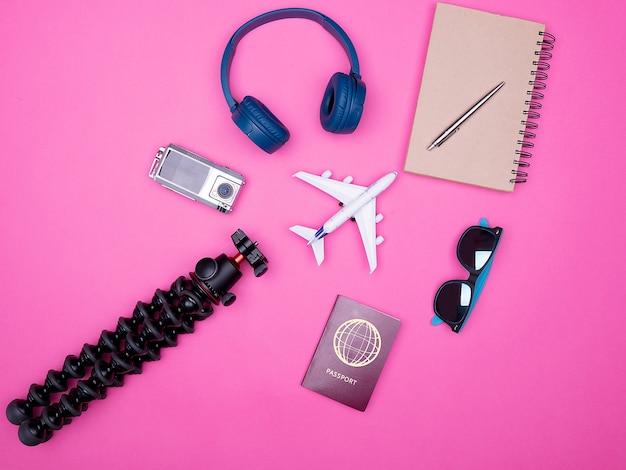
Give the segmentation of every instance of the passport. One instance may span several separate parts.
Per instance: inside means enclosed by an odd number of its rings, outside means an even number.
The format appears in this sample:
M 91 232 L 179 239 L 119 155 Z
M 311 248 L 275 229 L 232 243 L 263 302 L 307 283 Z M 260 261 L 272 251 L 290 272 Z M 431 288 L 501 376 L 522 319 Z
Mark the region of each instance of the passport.
M 349 298 L 339 295 L 336 300 L 301 385 L 320 394 L 360 411 L 365 411 L 400 327 L 400 320 Z

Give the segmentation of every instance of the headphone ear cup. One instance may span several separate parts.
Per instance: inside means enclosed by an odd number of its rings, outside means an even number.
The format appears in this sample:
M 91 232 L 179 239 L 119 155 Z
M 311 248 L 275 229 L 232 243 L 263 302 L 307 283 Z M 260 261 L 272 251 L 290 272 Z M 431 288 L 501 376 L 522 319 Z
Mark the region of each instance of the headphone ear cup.
M 288 141 L 290 134 L 288 130 L 268 108 L 256 98 L 247 95 L 235 108 L 232 113 L 232 119 L 241 130 L 258 146 L 266 152 L 271 154 L 280 148 Z
M 366 91 L 366 86 L 362 80 L 353 74 L 349 75 L 340 72 L 336 72 L 331 78 L 326 88 L 320 109 L 320 119 L 323 128 L 329 132 L 345 134 L 354 132 L 360 120 L 362 114 Z

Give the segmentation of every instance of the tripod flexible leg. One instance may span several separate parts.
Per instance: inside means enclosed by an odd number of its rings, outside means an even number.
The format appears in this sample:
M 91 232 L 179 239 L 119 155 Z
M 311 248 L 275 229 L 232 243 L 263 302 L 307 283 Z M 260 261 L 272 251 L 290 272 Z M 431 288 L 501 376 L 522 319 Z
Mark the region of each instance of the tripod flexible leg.
M 240 265 L 244 259 L 253 267 L 255 276 L 259 277 L 267 271 L 267 259 L 240 229 L 230 237 L 240 253 L 231 258 L 223 254 L 214 259 L 206 258 L 200 260 L 188 278 L 181 276 L 173 283 L 167 292 L 157 289 L 150 303 L 138 302 L 131 317 L 121 317 L 114 332 L 103 330 L 96 345 L 85 344 L 79 356 L 68 355 L 60 371 L 50 370 L 43 385 L 31 384 L 27 398 L 14 400 L 8 405 L 6 413 L 10 422 L 20 425 L 18 435 L 22 443 L 31 446 L 38 445 L 50 439 L 54 431 L 59 430 L 85 411 L 91 401 L 106 398 L 108 387 L 123 387 L 125 375 L 142 373 L 143 363 L 160 359 L 161 348 L 177 346 L 177 335 L 194 333 L 194 322 L 208 318 L 213 312 L 213 306 L 221 303 L 226 306 L 232 304 L 236 298 L 230 290 L 241 277 Z M 51 403 L 51 396 L 55 393 L 67 391 L 70 380 L 77 380 L 76 385 L 61 396 L 57 403 Z M 34 410 L 38 407 L 43 407 L 40 416 L 34 416 Z
M 180 278 L 172 286 L 172 290 L 165 292 L 157 289 L 153 301 L 144 308 L 159 305 L 155 313 L 146 318 L 139 333 L 128 333 L 119 350 L 112 352 L 108 361 L 104 358 L 98 359 L 94 364 L 89 377 L 80 381 L 67 393 L 62 395 L 58 403 L 51 404 L 44 407 L 39 417 L 30 418 L 21 424 L 18 433 L 20 440 L 27 445 L 36 445 L 51 439 L 53 431 L 57 431 L 87 410 L 90 401 L 106 398 L 108 387 L 122 385 L 125 374 L 141 374 L 143 363 L 160 359 L 161 348 L 177 346 L 177 335 L 194 332 L 194 322 L 208 318 L 213 312 L 213 307 L 209 299 L 200 295 L 188 288 L 193 284 L 191 280 Z
M 15 399 L 7 407 L 6 414 L 9 421 L 17 426 L 33 416 L 35 408 L 49 405 L 51 394 L 66 391 L 70 380 L 83 378 L 92 366 L 106 354 L 115 351 L 119 348 L 121 340 L 131 333 L 136 333 L 155 306 L 151 304 L 149 305 L 141 304 L 141 308 L 136 308 L 131 317 L 121 317 L 114 332 L 103 330 L 96 345 L 86 343 L 78 356 L 69 355 L 64 359 L 63 367 L 59 370 L 49 370 L 43 385 L 31 384 L 26 399 Z

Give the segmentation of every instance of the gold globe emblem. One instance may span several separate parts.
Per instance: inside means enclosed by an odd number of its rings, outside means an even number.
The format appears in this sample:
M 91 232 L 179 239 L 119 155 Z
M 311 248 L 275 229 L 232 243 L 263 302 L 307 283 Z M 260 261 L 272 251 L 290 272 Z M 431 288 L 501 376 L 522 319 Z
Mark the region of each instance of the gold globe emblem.
M 337 329 L 334 335 L 333 341 L 333 345 L 335 353 L 340 360 L 347 365 L 353 367 L 363 367 L 373 362 L 379 354 L 381 347 L 381 336 L 378 330 L 371 322 L 361 319 L 351 319 L 341 324 Z

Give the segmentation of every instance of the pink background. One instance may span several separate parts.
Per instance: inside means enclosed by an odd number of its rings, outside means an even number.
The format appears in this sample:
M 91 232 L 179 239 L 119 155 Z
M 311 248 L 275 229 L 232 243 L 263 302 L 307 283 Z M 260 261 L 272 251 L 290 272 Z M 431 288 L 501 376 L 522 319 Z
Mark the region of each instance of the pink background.
M 236 98 L 248 93 L 261 99 L 289 128 L 293 138 L 271 157 L 258 149 L 232 124 L 219 84 L 219 67 L 223 50 L 234 29 L 258 13 L 294 5 L 284 1 L 73 1 L 57 2 L 4 0 L 0 20 L 1 231 L 0 402 L 3 408 L 72 354 L 132 311 L 134 304 L 192 270 L 198 258 L 233 252 L 229 234 L 241 226 L 271 260 L 268 274 L 255 280 L 248 266 L 235 290 L 239 300 L 229 307 L 217 307 L 215 315 L 137 375 L 40 446 L 30 449 L 19 442 L 15 426 L 0 418 L 0 468 L 475 468 L 625 468 L 626 348 L 623 320 L 626 161 L 624 157 L 625 3 L 619 0 L 565 2 L 462 0 L 457 4 L 546 23 L 557 41 L 529 182 L 508 194 L 406 174 L 402 171 L 436 2 L 397 0 L 391 2 L 318 0 L 297 4 L 324 12 L 347 31 L 356 46 L 368 91 L 365 114 L 356 133 L 347 137 L 328 134 L 319 126 L 318 109 L 327 80 L 336 71 L 347 71 L 347 58 L 333 38 L 312 22 L 294 20 L 265 25 L 242 41 L 233 65 L 232 86 Z M 401 329 L 366 412 L 360 413 L 299 386 L 331 308 L 338 293 L 400 318 Z M 379 199 L 378 209 L 386 216 L 377 229 L 387 240 L 379 249 L 379 268 L 370 276 L 356 227 L 344 226 L 327 239 L 327 261 L 319 268 L 302 240 L 287 229 L 293 224 L 318 225 L 337 207 L 331 198 L 290 176 L 298 170 L 320 173 L 326 169 L 365 185 L 388 171 L 400 171 L 397 181 Z M 443 281 L 465 275 L 453 253 L 459 234 L 483 215 L 505 231 L 486 289 L 462 334 L 430 325 L 434 292 Z M 156 150 L 172 141 L 246 174 L 247 182 L 233 213 L 226 216 L 161 188 L 146 176 Z

